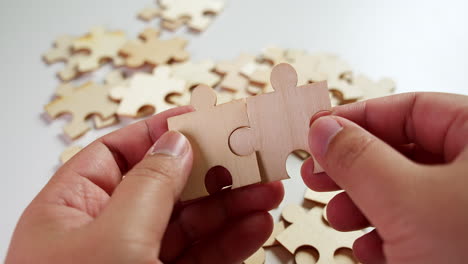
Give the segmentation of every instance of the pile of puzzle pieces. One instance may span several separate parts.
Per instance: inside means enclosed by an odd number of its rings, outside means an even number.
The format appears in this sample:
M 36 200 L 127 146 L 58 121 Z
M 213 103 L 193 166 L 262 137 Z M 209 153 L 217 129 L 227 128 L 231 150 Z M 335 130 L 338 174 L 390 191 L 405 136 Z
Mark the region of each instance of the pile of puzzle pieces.
M 285 161 L 290 152 L 304 159 L 308 156 L 307 135 L 303 134 L 308 128 L 308 122 L 300 122 L 290 117 L 299 116 L 306 120 L 319 110 L 326 110 L 330 107 L 392 94 L 396 86 L 391 79 L 372 80 L 361 74 L 357 74 L 347 62 L 335 55 L 321 52 L 313 53 L 303 50 L 268 46 L 258 54 L 243 53 L 229 60 L 217 61 L 209 59 L 197 61 L 190 60 L 191 54 L 187 53 L 188 40 L 175 36 L 169 37 L 163 36 L 185 25 L 194 32 L 203 32 L 225 5 L 225 0 L 159 0 L 157 4 L 143 9 L 137 14 L 140 19 L 150 22 L 159 17 L 160 27 L 147 25 L 135 39 L 130 39 L 124 31 L 95 27 L 82 36 L 62 36 L 57 38 L 53 47 L 42 56 L 48 64 L 62 62 L 64 66 L 57 74 L 62 83 L 56 88 L 54 99 L 44 108 L 53 119 L 63 114 L 71 114 L 72 119 L 64 128 L 64 134 L 74 141 L 93 128 L 97 129 L 119 124 L 121 117 L 139 118 L 179 106 L 192 104 L 197 111 L 169 119 L 169 127 L 187 134 L 196 152 L 202 152 L 205 160 L 195 160 L 196 165 L 181 199 L 188 200 L 208 195 L 204 183 L 204 176 L 212 166 L 221 164 L 230 171 L 234 188 L 245 186 L 257 182 L 267 182 L 290 178 L 285 169 Z M 307 196 L 317 204 L 310 210 L 297 206 L 287 206 L 283 212 L 283 220 L 275 226 L 275 231 L 264 247 L 281 244 L 296 257 L 296 263 L 309 263 L 315 253 L 320 253 L 319 263 L 333 263 L 334 252 L 339 248 L 350 248 L 358 233 L 341 233 L 330 228 L 322 217 L 323 207 L 332 196 L 313 198 L 310 189 Z M 275 133 L 267 134 L 273 124 L 264 120 L 293 120 L 279 127 L 295 130 L 296 137 L 286 137 L 284 146 L 270 145 L 279 135 L 290 133 L 276 128 Z M 90 73 L 102 68 L 106 64 L 112 66 L 102 81 L 90 80 Z M 71 146 L 62 153 L 60 161 L 65 162 L 82 149 L 77 146 Z M 262 248 L 244 263 L 264 263 L 265 256 Z M 224 127 L 206 137 L 206 127 L 219 125 L 222 119 Z M 285 97 L 294 98 L 291 103 L 284 101 Z M 283 111 L 270 111 L 272 105 Z M 303 246 L 314 247 L 316 251 Z
M 329 226 L 326 214 L 326 206 L 331 199 L 341 191 L 327 192 L 316 192 L 307 188 L 304 198 L 305 200 L 303 205 L 290 204 L 285 206 L 282 211 L 281 220 L 275 223 L 273 231 L 270 237 L 258 251 L 243 262 L 246 264 L 261 264 L 265 263 L 266 256 L 265 249 L 282 246 L 288 252 L 294 255 L 295 263 L 300 264 L 318 263 L 319 264 L 344 263 L 358 263 L 352 253 L 352 245 L 356 239 L 365 234 L 364 231 L 341 232 L 336 230 Z

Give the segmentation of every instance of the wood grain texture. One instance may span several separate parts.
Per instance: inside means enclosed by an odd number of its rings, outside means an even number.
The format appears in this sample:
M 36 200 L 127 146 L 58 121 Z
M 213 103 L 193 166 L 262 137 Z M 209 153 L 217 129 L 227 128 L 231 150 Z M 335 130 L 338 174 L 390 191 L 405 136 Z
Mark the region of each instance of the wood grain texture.
M 297 74 L 291 65 L 282 63 L 274 67 L 271 77 L 271 81 L 275 92 L 269 93 L 247 98 L 247 109 L 250 127 L 241 127 L 232 133 L 230 140 L 230 145 L 233 152 L 239 155 L 248 155 L 256 151 L 263 182 L 271 182 L 289 178 L 285 166 L 287 158 L 292 151 L 300 149 L 310 152 L 308 138 L 310 120 L 315 113 L 331 108 L 329 95 L 326 82 L 304 85 L 297 88 Z
M 205 182 L 205 177 L 208 170 L 216 166 L 222 166 L 230 172 L 232 179 L 232 189 L 256 183 L 261 181 L 260 175 L 255 154 L 244 156 L 238 156 L 232 153 L 229 147 L 228 140 L 232 131 L 240 126 L 249 126 L 246 108 L 245 100 L 238 100 L 216 106 L 216 94 L 213 89 L 202 84 L 193 90 L 192 95 L 191 103 L 197 111 L 174 117 L 168 119 L 168 126 L 170 130 L 175 130 L 184 134 L 189 140 L 193 149 L 194 159 L 193 168 L 185 189 L 182 194 L 181 200 L 185 201 L 209 195 L 206 189 Z

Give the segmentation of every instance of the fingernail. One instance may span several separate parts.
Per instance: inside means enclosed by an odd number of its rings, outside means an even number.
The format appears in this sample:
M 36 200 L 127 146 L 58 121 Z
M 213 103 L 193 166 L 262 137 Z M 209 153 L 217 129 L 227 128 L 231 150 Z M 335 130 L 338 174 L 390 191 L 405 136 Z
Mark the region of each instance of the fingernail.
M 186 153 L 188 146 L 188 141 L 185 136 L 178 132 L 172 131 L 168 131 L 159 138 L 155 143 L 151 149 L 149 153 L 151 155 L 160 154 L 175 157 L 179 157 Z
M 326 117 L 321 117 L 316 120 L 312 123 L 311 130 L 311 142 L 310 142 L 313 154 L 316 156 L 324 157 L 328 150 L 329 145 L 332 140 L 343 128 L 335 119 L 328 116 L 324 116 Z

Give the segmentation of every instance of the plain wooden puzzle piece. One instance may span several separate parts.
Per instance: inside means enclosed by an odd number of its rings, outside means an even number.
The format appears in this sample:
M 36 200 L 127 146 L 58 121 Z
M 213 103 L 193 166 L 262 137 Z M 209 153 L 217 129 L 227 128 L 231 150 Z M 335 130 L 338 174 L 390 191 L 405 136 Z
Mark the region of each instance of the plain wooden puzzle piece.
M 60 160 L 62 164 L 66 163 L 69 160 L 84 148 L 80 146 L 70 146 L 63 151 L 60 156 Z
M 307 188 L 306 192 L 305 193 L 304 198 L 307 200 L 313 201 L 318 203 L 324 205 L 328 204 L 330 200 L 338 194 L 344 191 L 339 191 L 321 192 L 317 192 Z
M 268 46 L 262 50 L 261 58 L 266 61 L 267 61 L 273 66 L 275 66 L 281 63 L 286 63 L 290 62 L 286 55 L 286 50 L 283 49 L 276 46 Z
M 315 113 L 324 110 L 330 110 L 330 99 L 326 83 L 324 82 L 297 87 L 297 74 L 291 65 L 282 63 L 274 67 L 271 76 L 271 81 L 275 92 L 269 93 L 247 98 L 247 109 L 250 127 L 241 127 L 233 132 L 229 140 L 232 151 L 239 155 L 246 155 L 256 152 L 263 181 L 267 182 L 276 181 L 289 178 L 285 164 L 290 153 L 297 149 L 305 150 L 310 153 L 308 141 L 308 137 L 310 120 Z M 317 168 L 316 172 L 321 171 Z
M 112 99 L 120 101 L 120 104 L 117 111 L 117 114 L 123 116 L 138 117 L 142 114 L 141 110 L 146 106 L 150 106 L 157 112 L 165 111 L 175 106 L 166 100 L 167 96 L 172 93 L 183 93 L 185 89 L 185 81 L 173 78 L 171 74 L 171 69 L 167 66 L 160 66 L 155 68 L 152 74 L 144 73 L 137 73 L 129 80 L 127 84 L 117 86 L 111 89 L 110 96 Z M 149 112 L 145 112 L 147 115 Z
M 266 255 L 265 250 L 262 246 L 258 250 L 243 262 L 245 264 L 264 264 L 266 259 Z
M 104 121 L 114 116 L 116 112 L 118 104 L 109 99 L 108 95 L 109 91 L 107 86 L 88 82 L 74 89 L 73 88 L 73 93 L 57 98 L 44 107 L 46 111 L 53 119 L 64 113 L 70 113 L 72 116 L 72 121 L 64 127 L 65 134 L 69 136 L 71 139 L 75 139 L 87 132 L 90 128 L 86 121 L 86 119 L 94 114 L 100 116 Z
M 95 27 L 87 34 L 73 41 L 73 47 L 75 51 L 84 50 L 90 52 L 78 62 L 78 72 L 86 72 L 94 70 L 100 67 L 101 63 L 106 60 L 111 60 L 115 66 L 119 66 L 123 65 L 123 60 L 119 55 L 120 48 L 124 45 L 127 40 L 124 31 L 108 31 L 103 27 Z
M 54 47 L 48 51 L 43 55 L 44 60 L 49 64 L 56 63 L 54 62 L 62 61 L 66 62 L 72 55 L 73 51 L 72 48 L 72 44 L 76 37 L 65 35 L 57 38 L 54 43 Z
M 325 263 L 335 263 L 334 255 L 337 250 L 343 248 L 352 249 L 353 242 L 365 233 L 361 231 L 345 232 L 339 232 L 328 225 L 323 218 L 323 209 L 319 207 L 313 207 L 308 213 L 305 209 L 298 205 L 288 205 L 283 212 L 283 218 L 291 219 L 292 224 L 276 237 L 279 243 L 285 247 L 290 253 L 294 254 L 301 246 L 310 246 L 315 248 L 319 254 L 318 264 Z
M 256 62 L 251 62 L 244 66 L 241 70 L 241 74 L 248 78 L 251 83 L 255 84 L 260 85 L 259 89 L 254 89 L 258 86 L 249 86 L 247 91 L 255 95 L 263 93 L 272 92 L 273 89 L 269 80 L 271 73 L 272 67 L 268 64 Z
M 257 160 L 254 154 L 246 156 L 238 156 L 232 153 L 228 144 L 228 138 L 232 131 L 240 126 L 249 126 L 249 121 L 247 116 L 245 100 L 238 100 L 216 106 L 216 94 L 213 89 L 202 84 L 193 90 L 191 102 L 196 111 L 168 119 L 168 126 L 170 130 L 175 130 L 184 134 L 189 140 L 191 144 L 194 158 L 193 167 L 190 177 L 181 197 L 182 200 L 189 200 L 209 195 L 205 186 L 205 174 L 212 168 L 216 166 L 222 166 L 230 172 L 232 179 L 232 189 L 256 183 L 261 181 L 260 174 L 258 170 Z
M 245 90 L 248 87 L 249 81 L 246 77 L 242 75 L 241 71 L 244 66 L 255 61 L 255 56 L 248 54 L 243 53 L 235 59 L 231 61 L 222 61 L 216 65 L 215 71 L 223 75 L 224 76 L 220 86 L 222 89 L 234 92 Z
M 142 20 L 146 22 L 148 22 L 159 16 L 161 11 L 159 8 L 155 7 L 146 7 L 144 8 L 138 12 L 137 17 Z
M 211 13 L 215 14 L 220 12 L 224 7 L 225 3 L 224 0 L 199 0 L 195 1 L 191 0 L 159 0 L 159 2 L 162 7 L 161 15 L 164 20 L 171 21 L 177 21 L 183 18 L 187 18 L 187 23 L 190 28 L 194 30 L 201 31 L 205 30 L 209 25 L 213 19 L 212 16 L 207 15 L 207 13 Z
M 174 78 L 182 79 L 186 81 L 186 86 L 187 90 L 194 88 L 200 84 L 204 84 L 210 87 L 215 87 L 219 83 L 221 79 L 219 75 L 212 72 L 216 64 L 211 60 L 202 60 L 204 61 L 196 62 L 190 61 L 171 65 L 172 70 Z
M 131 40 L 121 47 L 120 53 L 126 57 L 125 62 L 126 66 L 135 68 L 140 67 L 147 63 L 153 66 L 167 63 L 173 60 L 176 61 L 183 61 L 189 58 L 189 53 L 184 49 L 187 44 L 187 40 L 180 38 L 175 38 L 164 40 L 159 39 L 159 31 L 152 28 L 147 28 L 140 35 L 140 40 Z

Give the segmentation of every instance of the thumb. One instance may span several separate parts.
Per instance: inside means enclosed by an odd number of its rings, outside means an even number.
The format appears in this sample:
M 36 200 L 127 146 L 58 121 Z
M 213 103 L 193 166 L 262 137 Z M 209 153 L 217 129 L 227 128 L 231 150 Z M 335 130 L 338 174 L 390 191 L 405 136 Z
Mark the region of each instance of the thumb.
M 416 177 L 412 177 L 417 171 L 417 166 L 391 147 L 349 120 L 334 116 L 319 117 L 312 124 L 309 135 L 309 142 L 312 153 L 331 179 L 347 192 L 349 196 L 367 217 L 373 219 L 382 217 L 386 214 L 392 214 L 392 208 L 401 203 L 405 196 L 404 192 L 412 189 L 408 185 L 412 183 Z M 384 207 L 387 211 L 382 213 Z
M 193 159 L 191 147 L 186 137 L 177 132 L 170 131 L 162 135 L 150 149 L 144 158 L 128 172 L 114 192 L 106 208 L 96 221 L 98 227 L 107 229 L 112 235 L 111 237 L 141 242 L 159 248 L 161 241 L 170 218 L 174 205 L 177 201 L 184 187 L 191 169 Z

